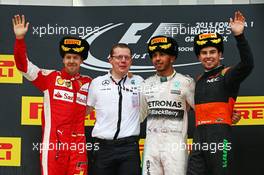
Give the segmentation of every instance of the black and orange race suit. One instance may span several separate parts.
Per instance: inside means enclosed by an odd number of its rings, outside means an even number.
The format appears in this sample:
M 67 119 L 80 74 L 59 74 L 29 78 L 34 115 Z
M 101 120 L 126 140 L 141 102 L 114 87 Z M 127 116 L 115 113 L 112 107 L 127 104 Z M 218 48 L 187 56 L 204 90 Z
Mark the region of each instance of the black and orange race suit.
M 249 75 L 253 68 L 253 56 L 247 41 L 243 34 L 235 37 L 241 60 L 238 64 L 232 67 L 226 67 L 222 65 L 215 68 L 202 74 L 197 81 L 195 91 L 195 107 L 196 129 L 194 135 L 191 155 L 190 155 L 187 175 L 202 175 L 206 174 L 215 175 L 225 175 L 230 174 L 230 166 L 232 159 L 231 128 L 232 120 L 231 120 L 234 104 L 239 91 L 240 83 Z

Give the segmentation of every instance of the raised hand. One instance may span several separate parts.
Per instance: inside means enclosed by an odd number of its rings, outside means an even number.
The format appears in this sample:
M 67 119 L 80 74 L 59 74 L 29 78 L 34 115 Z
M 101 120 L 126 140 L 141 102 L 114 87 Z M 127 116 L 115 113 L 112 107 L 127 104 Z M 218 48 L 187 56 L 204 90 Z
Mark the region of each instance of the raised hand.
M 12 20 L 13 24 L 13 28 L 15 35 L 17 39 L 20 39 L 24 38 L 24 37 L 26 34 L 28 30 L 29 22 L 26 23 L 25 21 L 25 17 L 24 15 L 20 16 L 21 15 L 15 15 Z
M 245 24 L 245 19 L 243 15 L 240 11 L 236 11 L 234 17 L 234 19 L 230 18 L 230 20 L 229 24 L 234 35 L 235 36 L 237 36 L 243 33 Z

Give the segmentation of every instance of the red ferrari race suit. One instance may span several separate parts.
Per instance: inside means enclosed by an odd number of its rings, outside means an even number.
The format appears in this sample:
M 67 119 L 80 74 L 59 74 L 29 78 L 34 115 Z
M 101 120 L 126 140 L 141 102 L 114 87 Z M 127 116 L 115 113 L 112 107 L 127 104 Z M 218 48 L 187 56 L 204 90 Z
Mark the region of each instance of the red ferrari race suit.
M 84 122 L 86 114 L 86 104 L 88 93 L 88 87 L 91 81 L 91 77 L 86 77 L 79 74 L 72 76 L 66 73 L 64 69 L 60 71 L 40 69 L 29 61 L 27 57 L 24 39 L 15 41 L 14 55 L 17 68 L 21 71 L 23 75 L 44 93 L 44 105 L 42 119 L 42 143 L 40 160 L 41 158 L 41 167 L 42 175 L 87 175 L 87 162 L 86 143 L 84 126 Z

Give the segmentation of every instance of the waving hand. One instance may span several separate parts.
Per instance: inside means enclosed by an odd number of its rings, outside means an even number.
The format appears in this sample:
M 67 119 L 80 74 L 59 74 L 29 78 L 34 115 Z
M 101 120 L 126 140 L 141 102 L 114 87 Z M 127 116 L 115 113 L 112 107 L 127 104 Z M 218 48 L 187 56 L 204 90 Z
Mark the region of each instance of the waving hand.
M 20 16 L 21 15 L 15 15 L 12 20 L 13 24 L 13 27 L 15 35 L 17 39 L 21 39 L 24 38 L 24 37 L 26 34 L 28 30 L 29 22 L 27 22 L 25 21 L 25 17 L 24 15 Z
M 231 17 L 230 20 L 229 24 L 234 35 L 237 36 L 243 33 L 245 25 L 245 19 L 243 15 L 240 11 L 236 11 L 233 20 Z

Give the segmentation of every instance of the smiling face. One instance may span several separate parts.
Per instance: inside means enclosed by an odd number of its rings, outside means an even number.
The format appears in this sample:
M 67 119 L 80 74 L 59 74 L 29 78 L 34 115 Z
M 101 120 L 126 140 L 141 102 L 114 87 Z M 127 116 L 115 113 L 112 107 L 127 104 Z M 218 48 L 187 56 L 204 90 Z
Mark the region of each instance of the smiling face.
M 204 68 L 204 69 L 209 70 L 210 70 L 220 65 L 220 59 L 222 56 L 222 52 L 219 52 L 216 47 L 206 47 L 202 49 L 201 49 L 199 54 L 198 57 Z
M 65 69 L 66 72 L 71 75 L 74 75 L 80 71 L 80 65 L 81 65 L 83 61 L 80 55 L 76 54 L 74 54 L 66 53 L 63 59 L 63 62 Z
M 109 61 L 112 66 L 112 73 L 118 76 L 118 77 L 122 77 L 127 74 L 132 63 L 132 59 L 131 52 L 128 48 L 115 47 L 117 48 L 114 48 L 111 54 Z
M 172 74 L 174 70 L 173 67 L 173 63 L 175 60 L 175 56 L 170 55 L 163 52 L 162 52 L 156 51 L 158 52 L 153 53 L 151 58 L 152 60 L 152 62 L 156 70 L 158 75 L 161 76 L 168 76 Z

